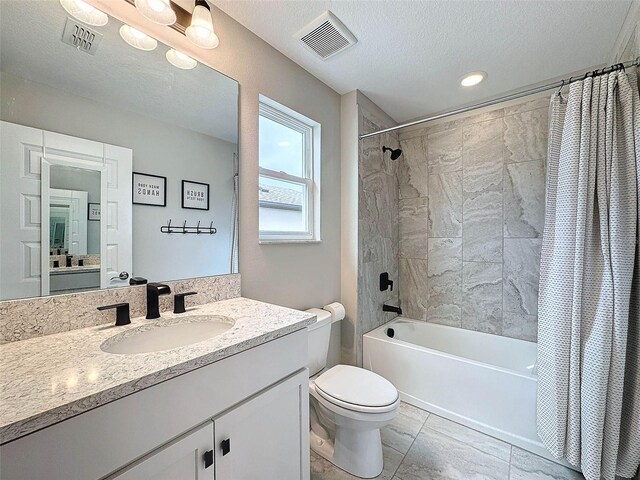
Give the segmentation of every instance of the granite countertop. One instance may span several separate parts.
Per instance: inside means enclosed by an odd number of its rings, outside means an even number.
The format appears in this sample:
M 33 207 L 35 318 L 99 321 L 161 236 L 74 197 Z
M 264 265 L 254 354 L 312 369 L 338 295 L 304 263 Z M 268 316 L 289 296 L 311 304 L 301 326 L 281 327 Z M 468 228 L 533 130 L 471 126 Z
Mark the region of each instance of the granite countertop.
M 49 271 L 51 275 L 65 274 L 78 273 L 83 273 L 100 272 L 100 265 L 88 264 L 90 265 L 76 266 L 68 267 L 64 266 L 58 267 L 51 267 Z
M 105 340 L 121 332 L 158 321 L 141 318 L 133 319 L 129 326 L 102 325 L 0 345 L 0 445 L 166 380 L 257 346 L 305 327 L 314 321 L 315 315 L 295 310 L 239 297 L 187 309 L 184 314 L 162 313 L 163 319 L 185 319 L 197 315 L 221 315 L 235 320 L 234 326 L 220 335 L 194 344 L 158 352 L 122 355 L 103 352 L 99 347 Z

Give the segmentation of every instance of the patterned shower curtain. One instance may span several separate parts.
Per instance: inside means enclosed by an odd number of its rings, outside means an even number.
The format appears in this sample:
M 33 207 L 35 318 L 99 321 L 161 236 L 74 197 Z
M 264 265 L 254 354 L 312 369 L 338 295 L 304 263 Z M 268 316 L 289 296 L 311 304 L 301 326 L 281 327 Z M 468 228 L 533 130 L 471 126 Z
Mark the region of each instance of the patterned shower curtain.
M 552 98 L 548 160 L 545 222 L 541 260 L 539 306 L 537 421 L 538 434 L 547 448 L 556 456 L 581 469 L 587 480 L 613 480 L 616 475 L 629 479 L 636 474 L 640 461 L 640 250 L 638 242 L 640 223 L 640 100 L 636 73 L 620 71 L 572 83 L 567 98 L 556 95 Z

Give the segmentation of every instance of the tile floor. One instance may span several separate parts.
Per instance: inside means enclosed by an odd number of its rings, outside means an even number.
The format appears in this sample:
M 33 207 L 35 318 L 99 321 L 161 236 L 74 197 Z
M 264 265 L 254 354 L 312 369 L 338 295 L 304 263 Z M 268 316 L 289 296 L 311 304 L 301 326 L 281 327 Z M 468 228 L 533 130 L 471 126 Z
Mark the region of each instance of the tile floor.
M 585 480 L 581 474 L 514 446 L 402 402 L 399 414 L 393 423 L 382 430 L 384 469 L 378 479 L 387 480 Z M 352 480 L 356 478 L 339 469 L 311 451 L 311 480 Z

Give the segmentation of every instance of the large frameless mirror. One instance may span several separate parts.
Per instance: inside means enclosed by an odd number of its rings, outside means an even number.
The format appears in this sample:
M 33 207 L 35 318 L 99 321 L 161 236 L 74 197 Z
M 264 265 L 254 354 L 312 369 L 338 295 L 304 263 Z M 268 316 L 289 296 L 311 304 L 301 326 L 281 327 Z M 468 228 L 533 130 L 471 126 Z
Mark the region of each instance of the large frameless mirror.
M 132 277 L 143 277 L 154 282 L 233 273 L 237 264 L 236 216 L 238 129 L 238 82 L 206 66 L 189 59 L 111 17 L 104 26 L 87 26 L 70 16 L 58 1 L 3 0 L 0 4 L 0 225 L 0 300 L 67 293 L 128 285 Z M 78 44 L 79 36 L 91 41 Z

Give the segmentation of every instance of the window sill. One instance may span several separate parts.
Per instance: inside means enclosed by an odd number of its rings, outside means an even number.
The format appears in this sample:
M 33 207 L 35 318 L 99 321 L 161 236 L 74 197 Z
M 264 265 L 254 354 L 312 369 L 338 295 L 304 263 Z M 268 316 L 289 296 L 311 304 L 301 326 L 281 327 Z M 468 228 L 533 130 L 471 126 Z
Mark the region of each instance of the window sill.
M 299 240 L 293 239 L 260 239 L 259 242 L 260 245 L 288 244 L 318 244 L 322 243 L 322 239 L 297 239 Z

